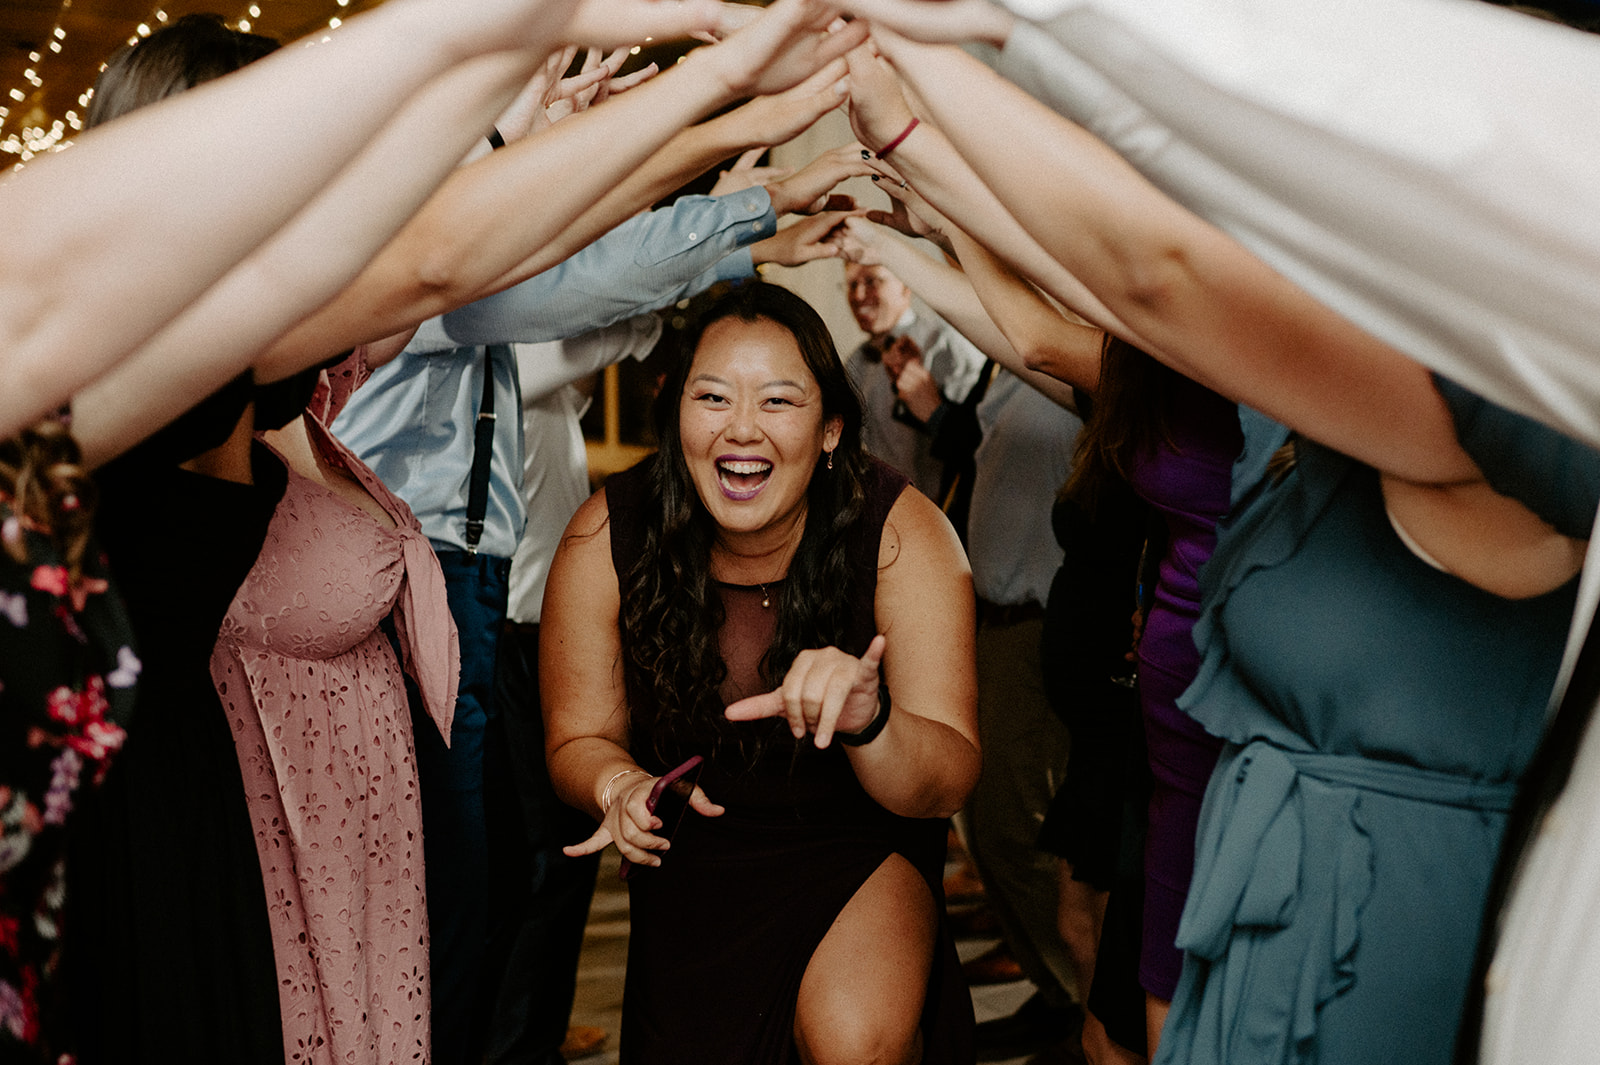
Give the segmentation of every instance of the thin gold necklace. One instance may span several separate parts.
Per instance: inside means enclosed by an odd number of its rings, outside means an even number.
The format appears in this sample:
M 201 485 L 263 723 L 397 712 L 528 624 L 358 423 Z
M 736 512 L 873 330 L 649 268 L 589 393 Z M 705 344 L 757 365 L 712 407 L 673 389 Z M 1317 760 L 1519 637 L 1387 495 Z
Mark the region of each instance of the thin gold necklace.
M 762 609 L 770 608 L 770 595 L 765 584 L 758 581 L 758 586 L 762 589 L 763 597 L 761 603 Z

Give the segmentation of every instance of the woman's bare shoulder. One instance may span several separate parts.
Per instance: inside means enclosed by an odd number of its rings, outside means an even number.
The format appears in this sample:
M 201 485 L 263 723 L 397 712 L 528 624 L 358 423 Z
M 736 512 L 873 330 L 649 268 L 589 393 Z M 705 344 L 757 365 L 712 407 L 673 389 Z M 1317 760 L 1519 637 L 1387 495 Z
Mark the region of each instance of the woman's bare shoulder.
M 914 487 L 908 485 L 893 505 L 886 519 L 880 543 L 878 564 L 881 577 L 896 569 L 917 569 L 927 566 L 950 568 L 954 573 L 968 574 L 970 570 L 965 553 L 947 517 L 935 504 Z

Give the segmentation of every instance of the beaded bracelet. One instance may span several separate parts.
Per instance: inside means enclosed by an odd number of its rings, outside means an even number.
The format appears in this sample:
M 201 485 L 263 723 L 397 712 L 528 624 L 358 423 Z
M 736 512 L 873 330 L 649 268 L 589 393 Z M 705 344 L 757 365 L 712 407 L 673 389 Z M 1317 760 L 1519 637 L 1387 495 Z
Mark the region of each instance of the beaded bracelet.
M 871 742 L 883 731 L 890 715 L 891 705 L 889 690 L 885 684 L 880 683 L 879 692 L 879 710 L 870 723 L 858 732 L 836 732 L 835 735 L 839 742 L 847 746 L 861 746 Z

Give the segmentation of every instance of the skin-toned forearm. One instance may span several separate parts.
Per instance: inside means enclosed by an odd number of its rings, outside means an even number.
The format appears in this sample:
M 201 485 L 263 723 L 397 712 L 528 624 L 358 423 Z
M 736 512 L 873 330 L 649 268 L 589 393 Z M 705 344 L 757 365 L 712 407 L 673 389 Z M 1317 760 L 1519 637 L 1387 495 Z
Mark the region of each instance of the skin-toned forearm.
M 619 773 L 640 768 L 624 745 L 610 738 L 589 736 L 572 739 L 546 752 L 552 784 L 562 801 L 589 814 L 598 821 L 604 819 L 605 811 L 601 806 L 605 784 Z M 636 778 L 643 781 L 649 774 L 640 769 L 645 775 Z M 613 801 L 617 790 L 613 787 Z
M 329 353 L 391 333 L 478 298 L 547 268 L 649 202 L 650 188 L 634 187 L 631 200 L 615 199 L 547 253 L 540 249 L 568 228 L 681 127 L 720 104 L 745 95 L 782 92 L 822 69 L 864 36 L 863 26 L 826 34 L 814 28 L 820 9 L 816 0 L 779 0 L 758 22 L 717 47 L 697 50 L 671 71 L 467 168 L 344 294 L 276 345 L 269 355 L 275 377 L 282 367 L 313 362 Z M 540 210 L 527 210 L 528 198 L 537 193 Z
M 315 361 L 333 351 L 388 334 L 491 293 L 556 264 L 650 202 L 639 183 L 630 182 L 631 195 L 608 191 L 633 170 L 644 166 L 671 132 L 722 102 L 724 90 L 704 67 L 687 61 L 642 86 L 544 129 L 451 175 L 437 194 L 342 294 L 275 344 L 263 362 L 274 370 Z M 529 209 L 529 190 L 539 189 L 538 210 Z
M 956 226 L 978 237 L 1020 271 L 1076 313 L 1105 328 L 1126 329 L 1113 312 L 1043 248 L 1012 215 L 938 128 L 924 122 L 892 154 L 891 163 L 911 185 Z
M 873 243 L 883 264 L 979 350 L 1060 406 L 1076 409 L 1071 385 L 1029 368 L 1018 351 L 987 312 L 963 271 L 927 256 L 893 233 L 881 231 Z
M 501 52 L 461 64 L 425 89 L 329 184 L 317 199 L 163 330 L 116 368 L 74 396 L 74 431 L 91 466 L 103 462 L 138 441 L 245 368 L 263 347 L 349 282 L 453 166 L 478 123 L 489 120 L 525 79 L 538 54 Z M 418 144 L 429 144 L 428 153 L 418 152 Z
M 960 152 L 1039 244 L 1102 300 L 1130 331 L 1129 339 L 1186 375 L 1374 467 L 1414 481 L 1447 483 L 1475 479 L 1479 472 L 1455 441 L 1453 423 L 1425 370 L 1314 300 L 1217 229 L 1175 204 L 1102 143 L 956 49 L 880 42 Z
M 412 94 L 459 61 L 493 46 L 493 30 L 535 39 L 527 16 L 539 15 L 541 4 L 493 4 L 479 17 L 462 18 L 454 5 L 433 0 L 392 4 L 353 19 L 313 47 L 288 47 L 249 68 L 118 120 L 79 138 L 72 151 L 45 158 L 0 183 L 0 203 L 8 220 L 7 253 L 0 264 L 0 377 L 0 434 L 8 434 L 65 398 L 146 341 L 318 194 Z M 569 4 L 556 0 L 542 7 L 558 26 Z
M 1093 394 L 1098 388 L 1104 335 L 1099 329 L 1068 320 L 1023 278 L 966 233 L 958 230 L 951 235 L 968 282 L 989 316 L 1018 353 L 1026 367 Z
M 882 733 L 865 745 L 845 748 L 857 778 L 870 796 L 887 810 L 905 817 L 939 818 L 952 816 L 961 809 L 977 782 L 981 760 L 977 747 L 954 728 L 895 705 Z
M 843 97 L 828 87 L 844 75 L 843 60 L 836 60 L 802 85 L 773 97 L 759 98 L 718 117 L 679 130 L 640 164 L 632 167 L 603 196 L 543 246 L 478 291 L 480 297 L 527 279 L 574 254 L 624 221 L 726 159 L 748 149 L 792 138 L 816 121 Z M 709 110 L 726 101 L 717 101 Z

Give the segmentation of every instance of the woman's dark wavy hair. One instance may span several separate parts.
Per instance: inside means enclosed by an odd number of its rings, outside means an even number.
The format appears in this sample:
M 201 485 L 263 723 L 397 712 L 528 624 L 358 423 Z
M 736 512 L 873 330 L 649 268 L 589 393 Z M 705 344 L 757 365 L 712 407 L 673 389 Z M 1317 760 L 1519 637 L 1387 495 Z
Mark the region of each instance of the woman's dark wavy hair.
M 716 750 L 732 743 L 746 759 L 755 760 L 771 739 L 791 736 L 781 720 L 756 729 L 726 722 L 718 689 L 728 672 L 719 652 L 718 632 L 726 616 L 709 569 L 715 524 L 694 488 L 683 454 L 679 429 L 680 405 L 696 350 L 707 327 L 720 320 L 769 321 L 790 332 L 820 389 L 824 420 L 839 416 L 843 428 L 830 471 L 821 457 L 809 483 L 804 531 L 778 595 L 775 641 L 760 662 L 762 678 L 775 688 L 800 650 L 840 644 L 847 632 L 853 598 L 848 535 L 862 518 L 868 460 L 861 444 L 862 407 L 822 318 L 804 300 L 779 286 L 753 281 L 711 302 L 685 333 L 680 352 L 657 397 L 654 410 L 659 449 L 649 465 L 642 552 L 622 578 L 621 634 L 625 679 L 635 741 L 646 741 L 664 762 L 693 750 Z

